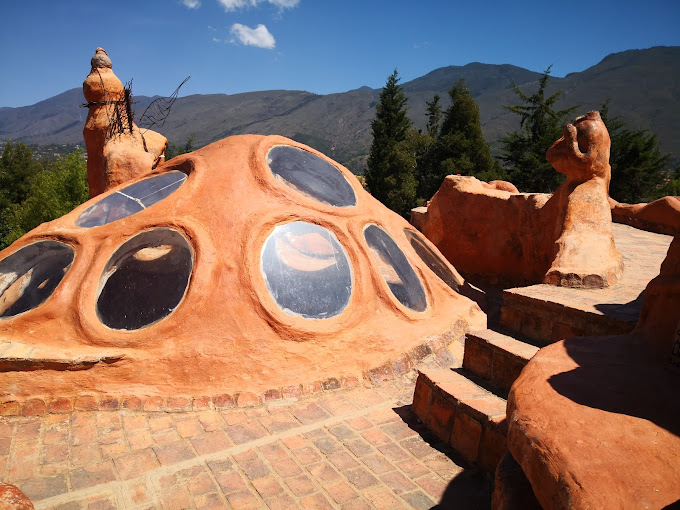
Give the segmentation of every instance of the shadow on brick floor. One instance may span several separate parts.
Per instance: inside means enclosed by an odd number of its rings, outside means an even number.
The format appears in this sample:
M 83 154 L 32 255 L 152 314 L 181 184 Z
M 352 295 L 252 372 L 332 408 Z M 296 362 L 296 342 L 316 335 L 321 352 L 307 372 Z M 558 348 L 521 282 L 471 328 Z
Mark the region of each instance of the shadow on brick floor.
M 491 506 L 492 482 L 489 475 L 476 468 L 469 468 L 464 470 L 450 481 L 442 498 L 438 505 L 432 507 L 432 510 L 447 510 L 451 509 L 462 510 L 474 510 L 489 509 Z
M 450 509 L 463 510 L 481 510 L 490 508 L 493 489 L 492 476 L 469 464 L 448 445 L 440 440 L 429 431 L 413 412 L 410 405 L 392 408 L 410 428 L 417 432 L 425 442 L 448 457 L 458 466 L 463 469 L 448 482 L 447 487 L 439 503 L 431 508 L 434 510 L 446 510 Z

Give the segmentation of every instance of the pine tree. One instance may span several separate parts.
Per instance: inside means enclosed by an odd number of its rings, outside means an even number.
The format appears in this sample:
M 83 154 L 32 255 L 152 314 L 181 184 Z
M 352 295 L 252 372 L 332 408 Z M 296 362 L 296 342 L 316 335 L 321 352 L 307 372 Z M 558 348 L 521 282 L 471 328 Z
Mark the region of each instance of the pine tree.
M 539 82 L 538 90 L 530 96 L 524 93 L 515 84 L 514 91 L 525 104 L 506 106 L 504 108 L 520 116 L 520 129 L 501 138 L 502 150 L 500 158 L 503 162 L 510 179 L 521 191 L 542 192 L 553 192 L 565 178 L 553 169 L 545 159 L 545 155 L 550 146 L 562 136 L 562 125 L 565 118 L 576 110 L 576 106 L 557 111 L 553 107 L 562 94 L 560 90 L 546 98 L 545 95 L 551 67 L 547 68 Z
M 629 130 L 620 116 L 609 118 L 609 98 L 602 104 L 600 112 L 602 119 L 608 130 L 611 141 L 610 161 L 612 177 L 610 185 L 610 196 L 619 202 L 630 203 L 637 203 L 643 201 L 650 201 L 672 191 L 671 186 L 664 184 L 669 172 L 665 171 L 670 155 L 661 153 L 656 135 L 644 130 Z
M 427 106 L 427 113 L 428 121 L 426 129 L 428 135 L 433 138 L 437 138 L 439 134 L 439 126 L 442 115 L 442 108 L 440 102 L 440 98 L 439 94 L 435 94 L 431 102 L 426 102 Z
M 376 116 L 372 123 L 373 140 L 368 160 L 368 167 L 364 175 L 368 187 L 373 196 L 390 208 L 389 195 L 395 196 L 396 190 L 401 184 L 393 179 L 388 179 L 394 171 L 394 165 L 397 158 L 392 156 L 395 146 L 406 139 L 407 132 L 411 123 L 407 116 L 406 104 L 407 100 L 402 87 L 398 84 L 399 80 L 397 69 L 388 78 L 380 96 L 380 100 L 376 107 Z
M 489 146 L 483 138 L 480 121 L 479 108 L 461 78 L 448 92 L 452 103 L 445 113 L 434 150 L 431 175 L 422 191 L 425 197 L 429 198 L 437 191 L 447 174 L 459 174 L 475 176 L 483 180 L 490 180 L 502 178 L 502 172 L 500 166 L 493 160 Z

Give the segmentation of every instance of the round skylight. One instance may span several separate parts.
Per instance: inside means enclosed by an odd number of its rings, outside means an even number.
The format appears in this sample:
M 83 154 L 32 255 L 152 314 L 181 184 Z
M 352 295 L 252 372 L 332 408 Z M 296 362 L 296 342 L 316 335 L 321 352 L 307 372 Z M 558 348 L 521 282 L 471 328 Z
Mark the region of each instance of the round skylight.
M 267 158 L 267 163 L 276 178 L 305 196 L 333 206 L 346 207 L 357 205 L 356 196 L 352 187 L 339 169 L 325 160 L 307 151 L 290 146 L 278 145 L 270 149 Z
M 421 282 L 404 254 L 387 232 L 376 225 L 368 225 L 364 230 L 364 236 L 381 274 L 395 298 L 403 305 L 417 312 L 423 312 L 427 307 L 427 299 Z
M 60 242 L 54 241 L 38 241 L 22 248 L 0 261 L 0 317 L 10 317 L 32 309 L 43 303 L 54 291 L 69 269 L 75 255 L 73 248 Z
M 120 247 L 109 260 L 100 282 L 100 291 L 97 302 L 97 313 L 103 323 L 113 329 L 135 330 L 156 322 L 169 315 L 179 304 L 185 293 L 193 267 L 193 250 L 184 237 L 174 230 L 164 228 L 146 231 L 132 238 Z
M 328 230 L 317 225 L 300 221 L 277 226 L 264 243 L 261 258 L 261 268 L 268 290 L 276 302 L 286 313 L 314 319 L 329 318 L 342 312 L 348 304 L 352 290 L 352 273 L 347 255 L 334 234 Z
M 106 196 L 84 211 L 75 222 L 77 226 L 87 228 L 101 226 L 129 216 L 145 209 L 169 196 L 186 181 L 187 175 L 180 171 L 171 171 L 145 179 Z

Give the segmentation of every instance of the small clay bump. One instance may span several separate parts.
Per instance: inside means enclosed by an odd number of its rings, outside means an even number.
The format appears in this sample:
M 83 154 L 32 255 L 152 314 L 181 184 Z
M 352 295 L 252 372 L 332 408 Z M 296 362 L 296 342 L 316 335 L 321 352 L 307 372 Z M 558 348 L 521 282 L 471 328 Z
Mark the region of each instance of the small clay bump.
M 106 52 L 102 47 L 98 47 L 94 55 L 91 60 L 91 66 L 94 70 L 94 68 L 112 68 L 112 63 Z

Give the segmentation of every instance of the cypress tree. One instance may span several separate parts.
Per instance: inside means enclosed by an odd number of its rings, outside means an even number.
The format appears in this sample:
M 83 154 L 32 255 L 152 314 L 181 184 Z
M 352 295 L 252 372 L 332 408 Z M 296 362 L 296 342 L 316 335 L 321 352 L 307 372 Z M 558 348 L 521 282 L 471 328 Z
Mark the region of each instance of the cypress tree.
M 440 102 L 440 96 L 436 93 L 431 102 L 426 102 L 427 106 L 427 112 L 428 122 L 426 128 L 427 133 L 430 137 L 435 138 L 439 135 L 439 126 L 442 115 L 442 110 Z
M 425 197 L 431 197 L 438 189 L 446 175 L 453 174 L 459 174 L 475 176 L 483 180 L 491 180 L 501 178 L 502 174 L 500 167 L 492 158 L 490 148 L 483 137 L 481 127 L 479 109 L 474 99 L 461 78 L 448 92 L 452 103 L 445 113 L 434 150 L 432 175 L 423 191 Z
M 401 158 L 390 157 L 396 145 L 405 140 L 407 132 L 411 123 L 407 116 L 406 104 L 407 100 L 402 87 L 398 84 L 399 80 L 397 69 L 389 76 L 381 93 L 379 102 L 376 107 L 376 116 L 372 123 L 373 140 L 368 160 L 368 167 L 364 175 L 367 186 L 374 197 L 389 207 L 389 198 L 390 194 L 394 195 L 395 189 L 400 184 L 393 179 L 387 179 L 394 170 L 395 161 Z

